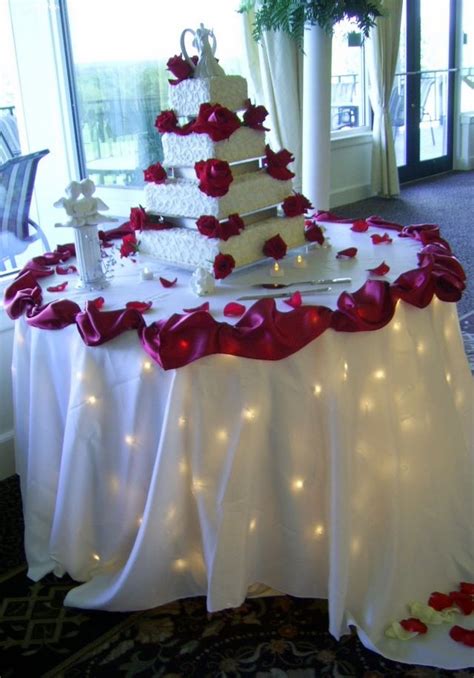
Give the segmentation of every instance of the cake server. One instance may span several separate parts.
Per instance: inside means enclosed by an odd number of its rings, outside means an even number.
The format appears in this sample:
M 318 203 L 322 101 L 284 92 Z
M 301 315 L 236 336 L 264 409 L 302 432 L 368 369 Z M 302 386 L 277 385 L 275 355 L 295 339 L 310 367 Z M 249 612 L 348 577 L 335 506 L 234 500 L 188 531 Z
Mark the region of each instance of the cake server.
M 238 297 L 237 301 L 257 300 L 267 298 L 277 299 L 282 298 L 288 298 L 292 295 L 288 292 L 280 292 L 282 293 L 272 294 L 249 295 Z M 321 287 L 313 289 L 301 291 L 300 293 L 302 296 L 307 295 L 312 295 L 317 294 L 323 292 L 327 292 L 331 290 L 331 287 Z
M 285 288 L 293 286 L 300 285 L 338 284 L 349 283 L 353 280 L 349 277 L 341 277 L 339 278 L 325 279 L 315 280 L 299 281 L 288 283 L 268 282 L 270 283 L 259 283 L 251 285 L 251 287 L 256 288 L 276 289 Z

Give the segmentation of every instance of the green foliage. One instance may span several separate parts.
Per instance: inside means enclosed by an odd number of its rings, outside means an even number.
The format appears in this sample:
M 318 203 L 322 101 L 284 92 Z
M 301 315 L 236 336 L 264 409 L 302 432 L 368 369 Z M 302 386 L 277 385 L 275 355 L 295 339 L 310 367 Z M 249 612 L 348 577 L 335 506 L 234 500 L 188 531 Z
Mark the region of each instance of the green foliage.
M 350 19 L 354 21 L 360 30 L 367 36 L 370 28 L 374 25 L 376 18 L 382 14 L 381 7 L 381 0 L 242 0 L 239 11 L 244 13 L 255 10 L 255 21 L 253 29 L 253 35 L 256 41 L 260 40 L 264 32 L 271 30 L 286 32 L 301 48 L 303 41 L 305 25 L 317 25 L 330 33 L 334 25 L 344 19 Z

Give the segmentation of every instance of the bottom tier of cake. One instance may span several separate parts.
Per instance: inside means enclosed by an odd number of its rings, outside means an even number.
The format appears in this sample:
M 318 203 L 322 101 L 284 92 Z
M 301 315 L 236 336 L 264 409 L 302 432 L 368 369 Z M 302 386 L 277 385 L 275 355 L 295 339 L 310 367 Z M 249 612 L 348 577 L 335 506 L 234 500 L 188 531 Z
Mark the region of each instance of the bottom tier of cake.
M 212 271 L 214 259 L 219 254 L 229 254 L 234 258 L 236 269 L 245 266 L 266 258 L 263 248 L 267 240 L 279 234 L 286 244 L 288 249 L 299 247 L 305 243 L 303 216 L 289 217 L 283 217 L 277 216 L 250 225 L 238 235 L 232 237 L 225 241 L 214 238 L 205 237 L 196 230 L 180 227 L 157 231 L 149 230 L 141 232 L 139 236 L 141 252 L 152 256 L 158 260 L 191 269 L 202 267 Z

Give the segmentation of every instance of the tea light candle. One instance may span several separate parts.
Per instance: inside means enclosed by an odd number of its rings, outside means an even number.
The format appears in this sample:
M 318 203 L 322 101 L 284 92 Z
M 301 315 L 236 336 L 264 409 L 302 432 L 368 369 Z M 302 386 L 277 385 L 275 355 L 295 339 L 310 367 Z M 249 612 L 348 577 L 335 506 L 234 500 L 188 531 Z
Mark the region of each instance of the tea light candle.
M 141 272 L 141 279 L 144 280 L 153 280 L 154 276 L 153 272 L 148 268 L 146 267 L 144 267 Z
M 281 277 L 284 275 L 284 271 L 277 261 L 275 261 L 272 268 L 269 274 L 273 277 Z
M 297 268 L 306 268 L 307 266 L 307 262 L 304 257 L 300 254 L 298 255 L 297 255 L 293 262 L 293 266 Z

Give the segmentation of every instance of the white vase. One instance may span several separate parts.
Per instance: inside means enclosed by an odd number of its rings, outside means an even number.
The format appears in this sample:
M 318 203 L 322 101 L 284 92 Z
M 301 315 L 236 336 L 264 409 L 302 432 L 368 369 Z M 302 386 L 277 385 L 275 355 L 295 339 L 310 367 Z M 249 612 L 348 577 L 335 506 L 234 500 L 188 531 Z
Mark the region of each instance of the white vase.
M 108 282 L 103 269 L 101 251 L 97 225 L 87 225 L 74 228 L 76 255 L 79 275 L 80 279 L 77 287 L 92 290 L 100 290 L 107 286 Z

